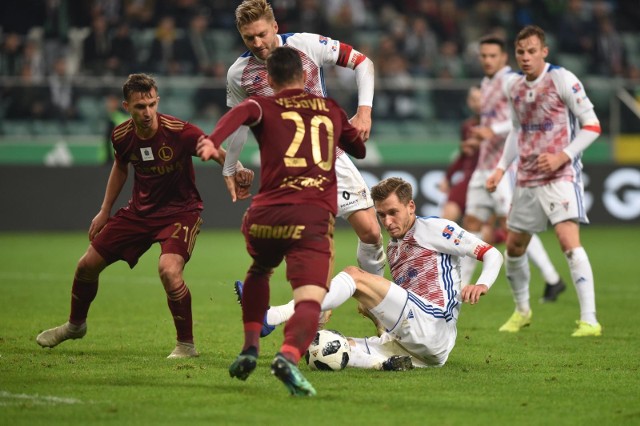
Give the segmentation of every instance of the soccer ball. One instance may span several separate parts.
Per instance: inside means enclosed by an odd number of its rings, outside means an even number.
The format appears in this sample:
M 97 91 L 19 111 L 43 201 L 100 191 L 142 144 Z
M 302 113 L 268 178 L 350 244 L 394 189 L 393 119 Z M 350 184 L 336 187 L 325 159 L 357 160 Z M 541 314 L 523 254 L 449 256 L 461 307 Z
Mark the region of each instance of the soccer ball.
M 311 370 L 338 371 L 344 369 L 349 361 L 350 353 L 350 346 L 346 337 L 337 331 L 333 330 L 319 330 L 316 335 L 305 354 L 305 358 Z

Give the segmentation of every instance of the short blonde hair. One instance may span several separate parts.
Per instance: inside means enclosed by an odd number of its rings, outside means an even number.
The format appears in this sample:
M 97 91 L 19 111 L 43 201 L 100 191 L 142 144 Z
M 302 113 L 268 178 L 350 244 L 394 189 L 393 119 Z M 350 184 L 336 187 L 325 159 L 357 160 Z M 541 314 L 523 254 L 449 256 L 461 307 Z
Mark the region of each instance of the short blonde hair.
M 275 18 L 272 7 L 266 0 L 245 0 L 236 8 L 235 15 L 237 29 L 240 30 L 242 26 L 252 23 L 261 19 L 264 19 L 270 22 L 275 21 Z

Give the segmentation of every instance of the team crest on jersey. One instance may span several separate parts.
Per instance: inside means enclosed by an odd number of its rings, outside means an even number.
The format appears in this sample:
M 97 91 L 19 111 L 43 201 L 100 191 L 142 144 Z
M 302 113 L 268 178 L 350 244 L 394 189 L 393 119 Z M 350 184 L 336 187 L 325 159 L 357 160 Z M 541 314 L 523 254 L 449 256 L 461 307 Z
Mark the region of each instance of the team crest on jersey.
M 328 41 L 327 37 L 320 35 L 319 38 L 319 43 L 325 45 L 329 44 L 328 43 Z
M 166 146 L 164 146 L 159 149 L 158 154 L 161 160 L 166 161 L 170 161 L 173 157 L 173 151 L 170 147 Z
M 143 162 L 144 161 L 150 161 L 154 160 L 153 152 L 152 151 L 150 147 L 143 147 L 145 148 L 140 148 L 141 153 Z
M 574 94 L 580 92 L 581 90 L 581 85 L 579 83 L 575 83 L 572 87 L 572 91 Z

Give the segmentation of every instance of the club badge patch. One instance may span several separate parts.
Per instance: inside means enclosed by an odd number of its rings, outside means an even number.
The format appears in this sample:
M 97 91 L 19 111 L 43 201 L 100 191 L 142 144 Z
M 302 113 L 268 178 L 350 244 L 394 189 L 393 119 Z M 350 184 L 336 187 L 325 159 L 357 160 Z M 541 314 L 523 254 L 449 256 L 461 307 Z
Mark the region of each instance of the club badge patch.
M 150 161 L 154 160 L 154 158 L 152 150 L 150 147 L 146 147 L 144 148 L 140 148 L 141 153 L 143 162 L 144 161 Z

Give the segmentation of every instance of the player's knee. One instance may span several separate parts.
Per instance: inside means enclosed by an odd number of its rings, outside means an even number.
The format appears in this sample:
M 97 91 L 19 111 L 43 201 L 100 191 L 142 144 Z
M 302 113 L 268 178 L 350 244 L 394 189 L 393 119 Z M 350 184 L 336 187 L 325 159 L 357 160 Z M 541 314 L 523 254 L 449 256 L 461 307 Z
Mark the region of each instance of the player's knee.
M 101 258 L 96 258 L 88 254 L 90 253 L 85 253 L 79 260 L 76 269 L 75 278 L 85 281 L 92 281 L 97 280 L 100 273 L 104 268 L 103 263 Z
M 182 269 L 181 265 L 174 264 L 169 262 L 163 262 L 159 264 L 158 271 L 161 280 L 165 287 L 166 288 L 172 288 L 179 284 L 183 281 L 182 273 Z

